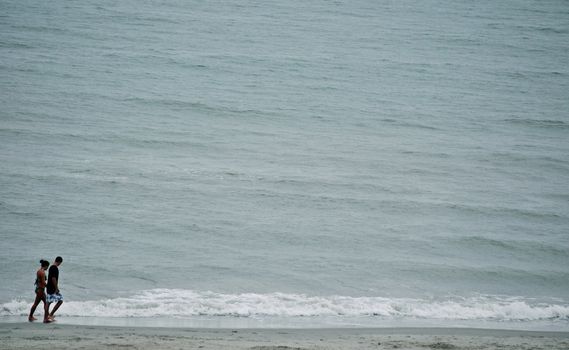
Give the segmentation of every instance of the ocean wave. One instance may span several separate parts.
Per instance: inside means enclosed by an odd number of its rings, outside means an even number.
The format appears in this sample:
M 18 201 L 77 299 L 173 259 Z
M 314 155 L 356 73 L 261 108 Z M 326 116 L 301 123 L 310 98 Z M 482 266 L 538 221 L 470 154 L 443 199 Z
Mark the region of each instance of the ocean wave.
M 269 111 L 260 109 L 248 108 L 243 108 L 232 106 L 218 105 L 173 98 L 152 98 L 130 97 L 121 100 L 124 102 L 140 105 L 151 106 L 156 106 L 176 111 L 186 111 L 193 110 L 218 113 L 224 113 L 232 115 L 244 115 L 255 116 L 268 115 L 273 114 Z M 206 67 L 198 67 L 202 69 Z
M 254 317 L 276 316 L 281 317 L 316 317 L 320 316 L 377 317 L 396 319 L 475 320 L 492 321 L 512 321 L 569 320 L 569 304 L 558 302 L 545 303 L 519 297 L 484 296 L 467 298 L 450 298 L 446 300 L 436 300 L 401 298 L 330 296 L 310 296 L 302 294 L 271 293 L 265 294 L 250 293 L 232 294 L 175 289 L 153 289 L 128 297 L 86 301 L 67 301 L 60 311 L 60 315 L 78 317 L 182 317 L 205 316 Z M 30 301 L 14 300 L 0 305 L 0 316 L 25 316 L 29 311 Z
M 524 119 L 510 118 L 505 120 L 505 122 L 533 127 L 550 128 L 560 128 L 564 129 L 569 127 L 568 123 L 562 120 L 554 119 L 550 119 L 546 120 L 542 119 Z
M 561 247 L 540 241 L 520 240 L 499 240 L 486 237 L 476 236 L 467 236 L 460 238 L 451 240 L 452 242 L 457 244 L 460 246 L 467 246 L 473 248 L 493 249 L 494 248 L 500 249 L 504 251 L 518 252 L 526 255 L 546 255 L 550 257 L 554 257 L 556 256 L 569 258 L 569 251 Z

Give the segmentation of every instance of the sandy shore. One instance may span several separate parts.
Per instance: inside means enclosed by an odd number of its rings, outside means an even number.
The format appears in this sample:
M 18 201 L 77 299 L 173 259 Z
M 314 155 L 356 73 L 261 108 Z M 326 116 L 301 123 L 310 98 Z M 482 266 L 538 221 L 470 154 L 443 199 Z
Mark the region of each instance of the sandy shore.
M 468 329 L 436 328 L 390 328 L 368 329 L 194 329 L 172 328 L 116 327 L 86 326 L 32 323 L 0 323 L 0 349 L 194 349 L 240 349 L 263 350 L 312 349 L 490 349 L 569 349 L 569 332 L 538 332 Z

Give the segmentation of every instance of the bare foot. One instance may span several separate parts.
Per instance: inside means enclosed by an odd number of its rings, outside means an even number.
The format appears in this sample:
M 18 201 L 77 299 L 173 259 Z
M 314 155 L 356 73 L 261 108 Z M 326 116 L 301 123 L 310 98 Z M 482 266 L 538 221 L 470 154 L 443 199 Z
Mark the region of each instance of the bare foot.
M 28 319 L 30 323 L 31 322 L 38 320 L 36 318 L 32 316 L 33 317 L 29 317 Z
M 50 315 L 49 314 L 48 319 L 55 321 L 55 315 Z
M 55 322 L 53 320 L 45 319 L 44 319 L 43 323 L 48 323 Z

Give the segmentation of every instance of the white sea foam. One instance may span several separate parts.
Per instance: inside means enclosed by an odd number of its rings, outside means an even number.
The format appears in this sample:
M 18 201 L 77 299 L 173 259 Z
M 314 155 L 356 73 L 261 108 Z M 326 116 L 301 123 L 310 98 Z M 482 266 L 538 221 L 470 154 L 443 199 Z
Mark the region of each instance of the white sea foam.
M 487 296 L 472 298 L 455 298 L 440 301 L 421 299 L 369 297 L 325 296 L 311 296 L 300 294 L 273 293 L 265 294 L 248 293 L 240 294 L 227 294 L 176 289 L 153 289 L 128 297 L 86 301 L 67 301 L 60 311 L 60 315 L 84 317 L 176 317 L 211 316 L 257 317 L 269 316 L 290 317 L 313 316 L 339 316 L 378 317 L 398 319 L 412 318 L 417 319 L 508 321 L 569 320 L 569 305 L 564 303 L 539 303 L 526 299 L 509 297 Z M 0 305 L 0 316 L 26 315 L 29 311 L 30 301 L 14 300 Z

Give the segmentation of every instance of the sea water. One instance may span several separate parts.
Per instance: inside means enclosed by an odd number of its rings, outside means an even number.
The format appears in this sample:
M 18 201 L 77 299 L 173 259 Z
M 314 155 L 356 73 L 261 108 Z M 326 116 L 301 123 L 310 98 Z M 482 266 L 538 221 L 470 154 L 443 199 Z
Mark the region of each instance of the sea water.
M 64 1 L 2 0 L 0 8 L 0 320 L 25 319 L 34 296 L 33 284 L 40 259 L 64 258 L 59 282 L 66 301 L 60 311 L 61 320 L 160 319 L 173 323 L 202 319 L 222 326 L 241 319 L 246 326 L 281 325 L 391 325 L 398 322 L 457 325 L 464 321 L 483 326 L 493 321 L 506 328 L 542 326 L 569 330 L 569 4 L 565 1 L 371 1 Z

